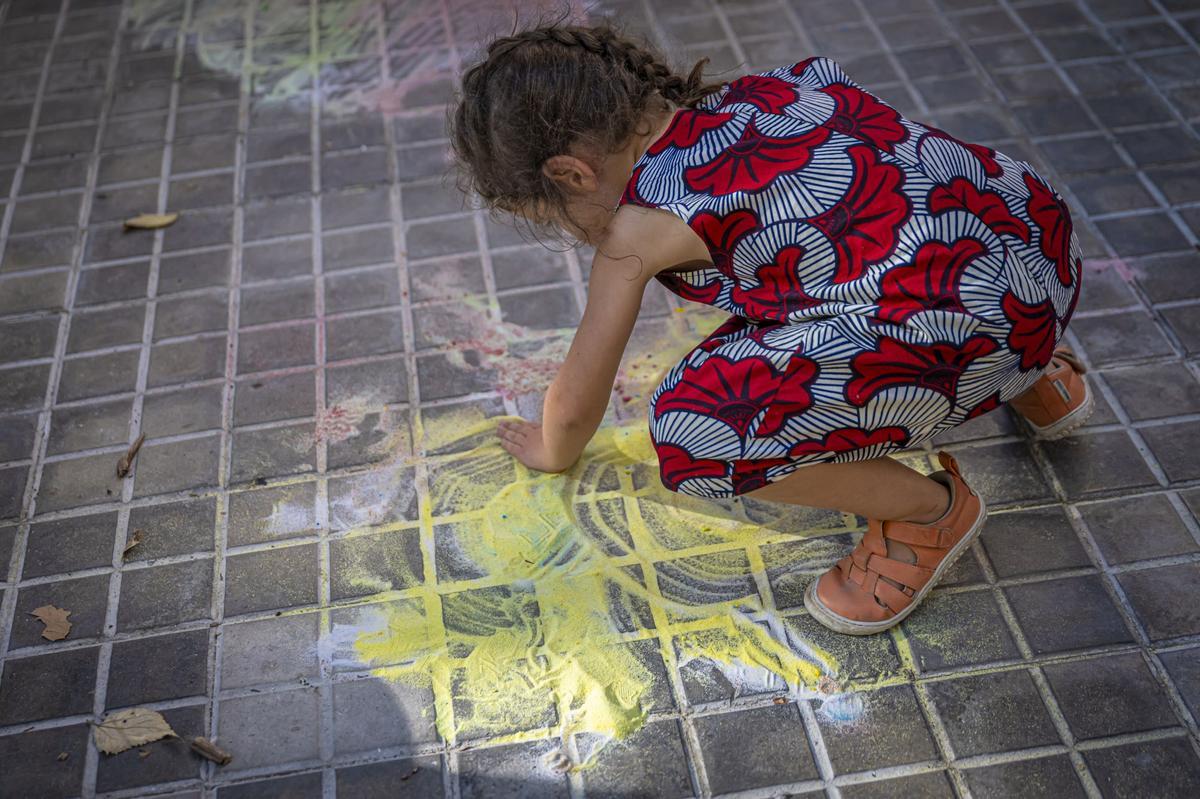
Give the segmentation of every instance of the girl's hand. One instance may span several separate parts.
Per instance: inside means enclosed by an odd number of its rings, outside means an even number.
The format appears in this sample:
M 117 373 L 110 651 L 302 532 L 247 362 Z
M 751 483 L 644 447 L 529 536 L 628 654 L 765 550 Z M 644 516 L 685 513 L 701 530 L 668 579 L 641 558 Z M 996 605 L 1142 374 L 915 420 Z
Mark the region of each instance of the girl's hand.
M 499 422 L 497 434 L 500 439 L 502 447 L 528 468 L 544 472 L 562 472 L 572 464 L 553 461 L 543 438 L 543 429 L 541 424 L 520 419 Z

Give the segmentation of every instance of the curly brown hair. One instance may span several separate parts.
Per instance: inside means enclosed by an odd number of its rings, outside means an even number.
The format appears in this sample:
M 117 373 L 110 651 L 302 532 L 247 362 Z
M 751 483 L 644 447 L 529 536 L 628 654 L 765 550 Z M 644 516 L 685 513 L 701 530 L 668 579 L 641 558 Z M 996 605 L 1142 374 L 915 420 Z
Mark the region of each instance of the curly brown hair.
M 702 71 L 707 59 L 698 61 L 686 77 L 676 74 L 652 48 L 627 37 L 608 24 L 590 27 L 551 23 L 495 39 L 486 47 L 486 56 L 464 72 L 458 102 L 450 120 L 451 140 L 458 167 L 460 189 L 477 194 L 490 210 L 510 213 L 534 234 L 562 235 L 556 223 L 572 220 L 562 188 L 542 172 L 544 162 L 555 155 L 582 151 L 602 156 L 620 150 L 635 135 L 647 135 L 650 129 L 638 130 L 649 113 L 669 110 L 671 103 L 688 108 L 722 86 L 703 82 Z

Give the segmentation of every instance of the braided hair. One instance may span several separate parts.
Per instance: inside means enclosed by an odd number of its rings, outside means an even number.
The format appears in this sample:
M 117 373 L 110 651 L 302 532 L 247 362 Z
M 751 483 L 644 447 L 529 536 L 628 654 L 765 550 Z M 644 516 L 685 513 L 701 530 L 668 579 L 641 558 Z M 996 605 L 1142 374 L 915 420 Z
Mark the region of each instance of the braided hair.
M 486 57 L 464 72 L 459 100 L 450 122 L 452 144 L 460 172 L 460 188 L 477 194 L 490 209 L 514 213 L 518 221 L 554 235 L 557 221 L 570 219 L 562 189 L 541 170 L 547 158 L 579 149 L 600 156 L 620 150 L 632 136 L 649 134 L 649 128 L 638 130 L 649 112 L 666 111 L 672 104 L 689 108 L 721 86 L 702 82 L 702 71 L 707 59 L 698 62 L 685 78 L 675 73 L 654 51 L 621 35 L 610 26 L 582 27 L 555 24 L 531 29 L 493 40 L 486 49 Z

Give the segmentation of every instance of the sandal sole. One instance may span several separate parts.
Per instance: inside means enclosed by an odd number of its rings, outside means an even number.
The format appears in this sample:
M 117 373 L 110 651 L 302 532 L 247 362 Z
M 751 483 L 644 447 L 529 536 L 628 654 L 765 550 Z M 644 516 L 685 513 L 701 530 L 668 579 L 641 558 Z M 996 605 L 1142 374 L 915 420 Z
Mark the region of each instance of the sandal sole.
M 935 570 L 932 578 L 915 596 L 912 603 L 890 619 L 880 622 L 861 622 L 838 615 L 824 605 L 816 595 L 816 580 L 810 583 L 804 594 L 804 604 L 809 613 L 823 626 L 840 633 L 859 636 L 876 634 L 887 630 L 897 625 L 914 612 L 929 592 L 940 580 L 944 573 L 962 554 L 981 533 L 987 516 L 987 507 L 983 499 L 979 496 L 980 506 L 979 513 L 971 528 L 951 550 Z
M 1033 431 L 1035 439 L 1046 441 L 1058 440 L 1066 437 L 1085 424 L 1095 411 L 1095 402 L 1094 395 L 1089 385 L 1085 384 L 1085 398 L 1083 403 L 1073 411 L 1053 424 L 1040 428 L 1026 420 Z

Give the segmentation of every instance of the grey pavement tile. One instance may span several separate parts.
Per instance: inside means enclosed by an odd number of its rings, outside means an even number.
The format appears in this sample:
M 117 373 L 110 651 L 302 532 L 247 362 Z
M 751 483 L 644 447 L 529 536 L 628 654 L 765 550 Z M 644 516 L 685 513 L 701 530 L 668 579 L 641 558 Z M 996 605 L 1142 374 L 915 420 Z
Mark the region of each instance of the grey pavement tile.
M 218 738 L 224 748 L 238 753 L 237 758 L 226 767 L 226 772 L 254 768 L 319 757 L 319 698 L 316 689 L 308 688 L 289 692 L 252 695 L 221 700 L 220 705 Z
M 352 272 L 331 274 L 325 278 L 325 305 L 327 313 L 337 313 L 400 304 L 402 297 L 398 276 L 394 267 L 390 265 L 374 269 L 356 270 Z
M 1163 314 L 1172 329 L 1179 338 L 1185 349 L 1190 353 L 1200 352 L 1200 325 L 1197 321 L 1196 305 L 1176 308 L 1164 309 Z
M 10 657 L 5 663 L 4 680 L 0 685 L 0 724 L 13 725 L 71 715 L 91 713 L 94 693 L 99 650 L 96 646 L 16 659 Z
M 1128 415 L 1135 421 L 1196 413 L 1200 412 L 1200 383 L 1185 370 L 1180 370 L 1171 380 L 1162 380 L 1164 365 L 1157 364 L 1119 369 L 1105 370 L 1103 377 Z
M 297 682 L 317 677 L 318 671 L 317 643 L 319 623 L 319 615 L 310 613 L 225 625 L 222 630 L 223 649 L 221 665 L 221 689 L 234 689 L 269 683 Z
M 314 534 L 318 526 L 316 511 L 316 482 L 307 482 L 283 486 L 234 492 L 229 495 L 228 545 L 235 546 L 291 538 Z
M 614 742 L 601 751 L 593 768 L 583 775 L 586 795 L 612 798 L 639 795 L 672 798 L 693 795 L 678 722 L 669 719 L 649 723 L 623 741 Z
M 112 709 L 204 695 L 207 687 L 209 644 L 210 633 L 207 628 L 120 641 L 113 644 L 106 691 L 106 708 Z
M 309 238 L 304 239 L 261 243 L 246 246 L 243 251 L 243 281 L 255 281 L 312 274 L 312 243 Z M 306 204 L 303 211 L 306 215 L 309 211 Z M 247 219 L 251 218 L 251 212 L 246 212 Z
M 163 249 L 167 252 L 174 252 L 187 249 L 230 244 L 232 236 L 233 210 L 227 207 L 193 210 L 181 215 L 178 221 L 165 230 Z
M 327 233 L 322 236 L 322 257 L 325 270 L 329 272 L 360 266 L 390 264 L 394 261 L 393 234 L 391 226 L 361 230 Z M 409 257 L 417 257 L 412 250 L 410 241 Z
M 209 618 L 212 593 L 213 565 L 211 559 L 205 559 L 124 571 L 121 582 L 121 594 L 117 618 L 118 632 L 156 628 Z
M 1056 570 L 1089 567 L 1091 563 L 1087 556 L 1064 511 L 1057 507 L 995 514 L 989 517 L 981 541 L 999 578 L 1005 578 Z
M 444 354 L 433 355 L 416 358 L 417 370 L 423 400 L 435 400 L 491 391 L 495 384 L 495 370 L 481 366 L 479 355 L 476 351 L 467 350 L 452 357 Z
M 1095 223 L 1100 232 L 1122 256 L 1138 256 L 1161 252 L 1186 249 L 1190 243 L 1169 218 L 1164 214 L 1146 214 L 1142 215 L 1102 220 Z
M 387 187 L 355 188 L 331 191 L 326 187 L 321 196 L 321 219 L 322 229 L 326 231 L 346 227 L 375 223 L 389 223 L 391 219 L 390 192 Z
M 46 384 L 50 369 L 50 365 L 37 365 L 0 370 L 0 412 L 40 408 L 45 400 Z
M 1084 758 L 1103 796 L 1112 798 L 1135 795 L 1151 784 L 1164 796 L 1188 796 L 1200 791 L 1200 760 L 1187 740 L 1181 737 L 1173 739 L 1130 744 L 1085 752 Z
M 139 529 L 142 533 L 140 543 L 123 557 L 126 562 L 135 562 L 164 557 L 211 551 L 214 545 L 214 529 L 216 517 L 216 500 L 212 497 L 142 506 L 132 509 L 129 514 L 127 543 Z
M 57 454 L 85 450 L 128 443 L 132 401 L 127 399 L 92 404 L 57 408 L 52 412 L 49 438 L 47 444 L 47 454 Z
M 476 256 L 462 256 L 433 261 L 410 264 L 408 271 L 413 301 L 419 302 L 460 298 L 464 296 L 481 294 L 486 290 L 480 259 Z
M 1200 548 L 1175 509 L 1165 495 L 1155 495 L 1130 497 L 1079 506 L 1079 510 L 1106 561 L 1115 565 L 1194 552 Z
M 237 382 L 234 407 L 234 425 L 244 425 L 292 418 L 311 417 L 315 412 L 315 372 L 302 372 L 274 377 L 244 378 Z
M 229 556 L 227 562 L 225 593 L 225 615 L 230 616 L 266 610 L 280 610 L 295 606 L 307 606 L 317 602 L 318 574 L 317 547 L 310 544 Z
M 937 592 L 925 599 L 920 610 L 903 623 L 918 667 L 922 672 L 947 669 L 974 664 L 1020 658 L 1020 653 L 1008 629 L 995 598 L 990 590 L 950 594 Z
M 9 239 L 0 262 L 0 273 L 64 265 L 69 264 L 77 235 L 75 231 L 64 231 L 56 233 L 41 233 L 24 236 L 14 236 Z
M 1003 590 L 1033 652 L 1037 654 L 1087 648 L 1131 641 L 1131 636 L 1098 576 L 1083 576 L 1009 586 Z
M 907 684 L 858 693 L 864 708 L 863 714 L 853 722 L 840 721 L 818 709 L 816 717 L 835 774 L 844 774 L 939 759 L 939 753 L 912 687 Z M 737 752 L 737 744 L 729 747 Z M 878 734 L 887 729 L 887 736 Z
M 494 797 L 513 799 L 528 797 L 532 799 L 564 799 L 570 795 L 565 775 L 557 773 L 547 765 L 546 759 L 556 748 L 554 742 L 549 741 L 474 750 L 460 758 L 458 768 L 460 791 L 464 799 L 480 799 Z
M 1121 430 L 1076 436 L 1044 445 L 1044 450 L 1057 476 L 1069 496 L 1079 497 L 1132 488 L 1156 486 L 1157 481 L 1127 433 Z
M 315 360 L 315 329 L 311 322 L 249 331 L 239 333 L 238 361 L 238 372 L 242 374 L 314 364 Z
M 386 799 L 394 794 L 398 780 L 415 796 L 432 797 L 443 796 L 442 764 L 439 757 L 422 757 L 417 758 L 370 763 L 364 765 L 338 768 L 336 772 L 338 796 L 348 799 Z
M 173 390 L 146 395 L 143 402 L 141 430 L 151 439 L 173 435 L 197 432 L 220 428 L 221 422 L 223 387 L 219 385 L 210 385 Z
M 10 518 L 17 517 L 20 513 L 26 484 L 28 477 L 28 468 L 23 466 L 0 470 L 0 518 Z
M 109 584 L 108 574 L 39 584 L 19 589 L 9 649 L 37 646 L 46 642 L 42 637 L 44 625 L 31 614 L 35 609 L 48 605 L 54 605 L 71 611 L 69 620 L 72 624 L 69 636 L 73 639 L 98 638 L 103 630 Z
M 1138 618 L 1145 627 L 1150 639 L 1157 640 L 1200 633 L 1200 611 L 1192 603 L 1179 603 L 1179 597 L 1193 595 L 1200 587 L 1200 563 L 1184 564 L 1126 572 L 1118 576 L 1118 581 L 1125 592 Z
M 159 339 L 225 330 L 228 324 L 229 304 L 228 294 L 224 290 L 210 293 L 163 299 L 158 302 L 155 316 L 154 339 Z
M 965 676 L 929 684 L 927 689 L 936 707 L 957 757 L 1059 743 L 1059 738 L 1029 673 L 1022 669 L 985 675 Z
M 263 478 L 299 474 L 316 470 L 316 441 L 313 422 L 304 422 L 283 427 L 260 429 L 241 429 L 234 432 L 233 439 L 233 460 L 230 475 L 231 481 L 236 483 Z
M 1190 480 L 1200 477 L 1200 467 L 1197 463 L 1196 452 L 1200 442 L 1200 427 L 1194 422 L 1180 422 L 1172 424 L 1147 428 L 1142 433 L 1151 450 L 1171 483 Z
M 76 304 L 80 306 L 90 304 L 142 298 L 146 296 L 149 267 L 149 263 L 135 263 L 85 270 L 81 273 L 75 297 Z
M 31 454 L 38 417 L 36 413 L 23 413 L 25 414 L 6 415 L 0 423 L 0 461 L 13 461 L 28 458 Z
M 322 188 L 334 190 L 373 186 L 388 182 L 390 178 L 387 155 L 383 150 L 365 150 L 340 153 L 327 153 L 321 158 L 322 180 Z
M 45 310 L 62 309 L 67 283 L 65 272 L 56 272 L 0 277 L 0 314 L 13 314 Z
M 1132 653 L 1082 661 L 1072 661 L 1046 665 L 1043 670 L 1074 736 L 1080 740 L 1175 726 L 1178 722 L 1160 685 L 1147 668 L 1140 654 Z
M 388 679 L 368 678 L 337 682 L 332 686 L 335 747 L 338 753 L 362 752 L 396 746 L 406 746 L 436 742 L 437 735 L 434 725 L 434 696 L 428 688 Z
M 192 737 L 205 734 L 205 708 L 200 706 L 166 709 L 161 714 L 177 735 L 142 747 L 136 747 L 116 755 L 103 757 L 98 767 L 96 788 L 100 791 L 130 790 L 156 784 L 198 778 L 201 773 L 201 765 L 187 743 Z
M 72 315 L 66 352 L 74 353 L 114 346 L 141 343 L 144 327 L 145 305 L 139 303 L 100 309 L 75 311 Z
M 149 387 L 153 388 L 220 377 L 224 375 L 227 355 L 227 336 L 221 335 L 198 339 L 156 344 L 152 347 L 147 382 Z
M 139 353 L 136 349 L 98 355 L 90 355 L 64 360 L 56 398 L 61 402 L 65 402 L 130 391 L 136 388 Z
M 996 799 L 1025 794 L 1034 786 L 1041 795 L 1066 798 L 1087 796 L 1074 766 L 1066 755 L 1059 755 L 1028 760 L 1021 760 L 966 770 L 965 774 L 972 796 L 982 799 Z
M 1029 501 L 1048 497 L 1050 492 L 1026 445 L 1022 443 L 999 443 L 956 450 L 954 454 L 971 486 L 981 494 L 989 504 L 994 504 Z
M 217 434 L 202 437 L 165 443 L 148 442 L 140 450 L 134 462 L 133 474 L 135 481 L 134 495 L 138 497 L 202 488 L 215 485 L 218 477 L 218 462 L 220 455 L 220 438 Z
M 314 311 L 314 283 L 310 278 L 301 280 L 259 285 L 242 289 L 239 316 L 239 325 L 246 326 L 313 317 Z
M 56 520 L 32 523 L 29 531 L 21 577 L 27 579 L 65 573 L 77 570 L 111 565 L 117 517 L 116 511 L 102 514 L 74 516 Z
M 226 287 L 229 281 L 230 263 L 230 249 L 222 248 L 198 252 L 170 255 L 161 258 L 159 271 L 158 292 L 160 296 L 189 290 L 213 287 Z
M 12 362 L 37 359 L 53 356 L 58 333 L 58 316 L 48 316 L 40 318 L 5 322 L 0 323 L 0 340 L 5 341 L 5 349 L 0 355 L 0 362 Z
M 392 309 L 367 314 L 330 319 L 326 321 L 328 357 L 332 360 L 404 351 L 405 347 L 402 316 Z
M 116 455 L 104 454 L 87 456 L 45 464 L 37 497 L 37 510 L 41 512 L 71 508 L 108 501 L 120 496 L 121 482 L 115 473 Z
M 396 591 L 419 586 L 424 579 L 419 533 L 416 529 L 373 535 L 344 538 L 330 542 L 330 597 L 334 601 L 359 596 L 366 596 L 385 591 Z
M 815 778 L 819 775 L 808 751 L 808 742 L 798 710 L 793 703 L 701 716 L 694 719 L 694 725 L 711 786 L 714 792 L 723 793 Z
M 64 726 L 0 736 L 0 758 L 5 762 L 4 789 L 13 796 L 38 796 L 47 799 L 66 799 L 80 794 L 91 727 L 85 723 Z M 64 752 L 68 757 L 59 759 Z
M 1194 716 L 1200 709 L 1200 660 L 1197 656 L 1198 652 L 1195 647 L 1191 647 L 1168 652 L 1161 653 L 1160 658 L 1185 703 Z

